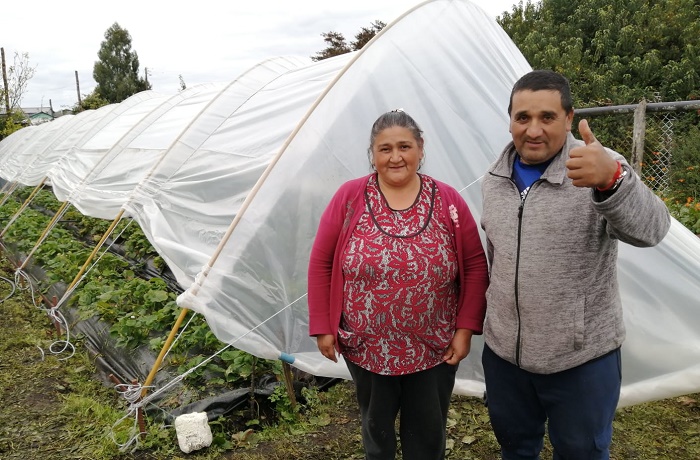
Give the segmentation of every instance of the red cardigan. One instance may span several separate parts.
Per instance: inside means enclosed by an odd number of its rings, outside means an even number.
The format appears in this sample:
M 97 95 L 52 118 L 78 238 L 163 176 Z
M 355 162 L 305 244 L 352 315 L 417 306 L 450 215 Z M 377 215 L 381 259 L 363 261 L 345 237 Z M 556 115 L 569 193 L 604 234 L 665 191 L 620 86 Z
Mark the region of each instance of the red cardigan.
M 364 191 L 370 175 L 345 182 L 334 195 L 321 218 L 310 256 L 308 275 L 309 335 L 333 334 L 336 338 L 343 307 L 343 293 L 344 283 L 341 260 L 343 251 L 360 217 L 365 210 Z M 442 215 L 438 216 L 452 231 L 458 256 L 459 297 L 456 327 L 472 330 L 474 334 L 481 334 L 486 310 L 485 292 L 488 286 L 488 267 L 476 224 L 465 201 L 453 187 L 435 180 L 444 204 Z M 458 223 L 453 222 L 449 209 L 456 209 Z

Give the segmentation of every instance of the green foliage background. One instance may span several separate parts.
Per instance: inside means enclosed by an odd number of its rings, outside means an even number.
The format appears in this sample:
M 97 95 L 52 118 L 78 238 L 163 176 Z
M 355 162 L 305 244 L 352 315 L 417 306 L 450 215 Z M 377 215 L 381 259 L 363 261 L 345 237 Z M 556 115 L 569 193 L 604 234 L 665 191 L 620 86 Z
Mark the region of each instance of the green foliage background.
M 536 2 L 523 0 L 501 15 L 497 20 L 534 69 L 549 69 L 562 73 L 570 80 L 575 108 L 638 104 L 643 98 L 648 102 L 665 102 L 700 99 L 700 0 L 543 0 Z M 643 178 L 667 203 L 672 214 L 693 232 L 700 233 L 700 115 L 695 111 L 675 116 L 668 169 L 670 179 L 667 187 L 656 188 L 657 174 L 642 172 Z M 631 115 L 627 117 L 617 116 L 604 116 L 589 118 L 593 131 L 603 144 L 629 157 L 633 126 Z M 658 125 L 648 122 L 645 140 L 648 153 L 644 160 L 647 167 L 659 161 L 653 154 L 660 151 L 661 133 Z
M 588 107 L 637 103 L 642 97 L 653 102 L 657 96 L 663 101 L 691 100 L 699 97 L 700 41 L 700 3 L 693 0 L 543 0 L 536 3 L 522 1 L 500 17 L 498 21 L 521 51 L 533 68 L 553 69 L 565 75 L 571 82 L 576 107 Z

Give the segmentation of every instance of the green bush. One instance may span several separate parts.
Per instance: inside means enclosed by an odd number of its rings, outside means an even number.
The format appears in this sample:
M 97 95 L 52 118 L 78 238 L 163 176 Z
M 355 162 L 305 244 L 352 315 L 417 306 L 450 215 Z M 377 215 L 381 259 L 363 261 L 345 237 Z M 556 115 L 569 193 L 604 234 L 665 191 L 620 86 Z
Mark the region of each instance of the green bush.
M 700 126 L 696 125 L 685 126 L 680 130 L 671 159 L 670 177 L 668 190 L 663 194 L 663 198 L 667 205 L 672 216 L 696 234 L 700 234 Z

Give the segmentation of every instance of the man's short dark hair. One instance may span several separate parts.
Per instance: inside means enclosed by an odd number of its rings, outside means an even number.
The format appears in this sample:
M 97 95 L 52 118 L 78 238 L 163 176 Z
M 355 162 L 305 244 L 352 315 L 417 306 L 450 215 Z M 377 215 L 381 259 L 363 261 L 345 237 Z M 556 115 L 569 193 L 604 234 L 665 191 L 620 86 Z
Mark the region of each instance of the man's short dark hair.
M 533 91 L 551 90 L 559 92 L 561 96 L 561 104 L 567 114 L 573 111 L 573 105 L 569 82 L 563 75 L 551 70 L 533 70 L 520 78 L 514 85 L 510 97 L 508 109 L 508 114 L 511 114 L 513 96 L 516 92 L 528 90 Z

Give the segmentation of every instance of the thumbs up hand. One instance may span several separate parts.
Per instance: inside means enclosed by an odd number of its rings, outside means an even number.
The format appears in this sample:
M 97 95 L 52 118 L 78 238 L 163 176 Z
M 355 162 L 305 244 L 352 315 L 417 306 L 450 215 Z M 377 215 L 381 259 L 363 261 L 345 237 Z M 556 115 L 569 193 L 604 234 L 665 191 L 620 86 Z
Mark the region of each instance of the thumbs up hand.
M 587 120 L 582 119 L 579 124 L 579 132 L 586 145 L 570 149 L 569 158 L 566 162 L 566 166 L 568 170 L 567 175 L 572 181 L 573 185 L 579 187 L 597 187 L 604 188 L 611 182 L 616 173 L 618 167 L 617 163 L 606 151 L 602 145 L 596 138 L 589 126 Z

